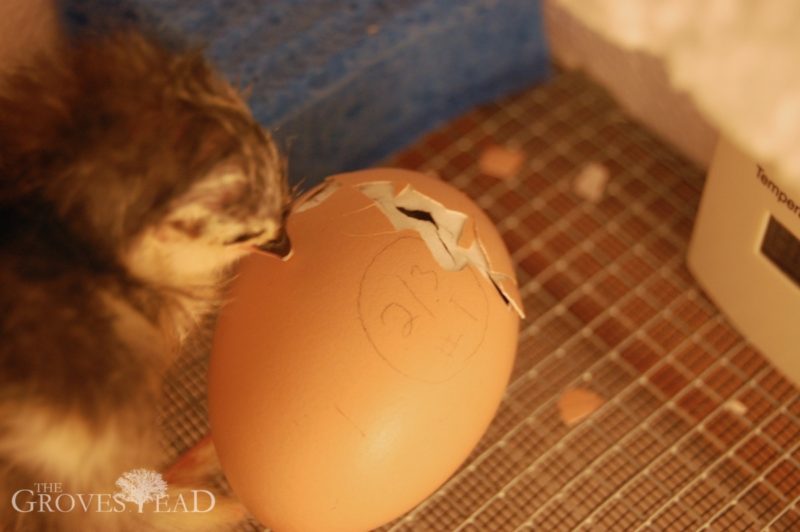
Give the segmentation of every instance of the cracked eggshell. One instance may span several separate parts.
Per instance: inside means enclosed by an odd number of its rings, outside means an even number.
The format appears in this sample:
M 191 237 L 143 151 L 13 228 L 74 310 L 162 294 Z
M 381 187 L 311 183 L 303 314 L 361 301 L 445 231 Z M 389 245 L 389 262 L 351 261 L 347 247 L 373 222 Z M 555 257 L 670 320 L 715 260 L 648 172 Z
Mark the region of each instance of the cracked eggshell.
M 295 254 L 287 261 L 255 254 L 243 261 L 218 322 L 210 365 L 209 406 L 213 438 L 226 476 L 238 497 L 262 523 L 280 531 L 355 531 L 375 528 L 405 513 L 435 491 L 464 461 L 491 421 L 507 384 L 516 350 L 519 316 L 511 303 L 519 305 L 510 258 L 493 224 L 469 198 L 445 183 L 417 173 L 400 170 L 378 169 L 334 176 L 302 198 L 287 223 Z M 505 300 L 492 282 L 472 262 L 455 271 L 445 271 L 421 236 L 426 227 L 397 230 L 385 212 L 362 191 L 364 184 L 388 182 L 394 195 L 410 186 L 437 205 L 468 217 L 461 233 L 453 236 L 462 247 L 479 240 L 492 268 L 506 287 Z M 417 212 L 419 223 L 434 225 Z M 437 221 L 444 231 L 450 222 Z

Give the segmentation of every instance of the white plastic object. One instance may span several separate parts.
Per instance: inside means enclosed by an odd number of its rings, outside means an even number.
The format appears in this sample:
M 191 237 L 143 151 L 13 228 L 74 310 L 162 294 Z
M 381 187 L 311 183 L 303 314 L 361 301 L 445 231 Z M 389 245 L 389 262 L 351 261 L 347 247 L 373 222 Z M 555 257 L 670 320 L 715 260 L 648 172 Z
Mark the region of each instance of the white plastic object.
M 719 143 L 708 175 L 688 251 L 688 266 L 705 291 L 743 335 L 777 367 L 796 383 L 800 383 L 800 178 L 782 175 L 773 169 L 760 164 L 723 138 Z

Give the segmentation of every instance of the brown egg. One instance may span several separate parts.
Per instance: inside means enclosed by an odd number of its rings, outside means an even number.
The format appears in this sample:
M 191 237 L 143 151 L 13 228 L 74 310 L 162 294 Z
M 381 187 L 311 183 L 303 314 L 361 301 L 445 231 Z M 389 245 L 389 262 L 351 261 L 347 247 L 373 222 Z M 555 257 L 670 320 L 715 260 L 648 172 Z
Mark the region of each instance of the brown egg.
M 242 264 L 218 323 L 211 360 L 209 405 L 213 436 L 224 471 L 236 494 L 259 520 L 278 531 L 359 531 L 377 527 L 405 513 L 431 494 L 457 469 L 477 443 L 495 413 L 509 377 L 516 348 L 521 308 L 511 261 L 499 235 L 486 215 L 465 195 L 437 179 L 404 170 L 378 169 L 334 176 L 302 198 L 287 222 L 295 253 L 288 262 L 264 255 L 249 256 Z

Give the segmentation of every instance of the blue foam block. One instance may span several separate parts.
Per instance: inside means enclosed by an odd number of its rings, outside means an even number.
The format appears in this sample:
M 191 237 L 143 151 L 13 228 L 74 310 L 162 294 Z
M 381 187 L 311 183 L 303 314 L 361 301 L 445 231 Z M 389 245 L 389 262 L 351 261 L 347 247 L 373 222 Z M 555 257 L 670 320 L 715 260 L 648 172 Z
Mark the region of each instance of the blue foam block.
M 252 1 L 195 0 L 60 0 L 63 17 L 72 32 L 103 31 L 126 23 L 143 27 L 170 43 L 207 45 L 207 55 L 232 81 L 253 87 L 250 104 L 257 119 L 275 134 L 288 156 L 292 181 L 312 185 L 331 173 L 365 167 L 394 152 L 434 126 L 471 107 L 542 80 L 549 71 L 538 0 L 354 0 L 344 3 L 318 0 Z

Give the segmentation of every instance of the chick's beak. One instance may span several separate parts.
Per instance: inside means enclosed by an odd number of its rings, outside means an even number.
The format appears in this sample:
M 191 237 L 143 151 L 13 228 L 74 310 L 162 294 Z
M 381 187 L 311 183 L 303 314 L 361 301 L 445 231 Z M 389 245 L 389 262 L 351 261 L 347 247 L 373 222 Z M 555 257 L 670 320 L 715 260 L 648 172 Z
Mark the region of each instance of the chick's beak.
M 261 251 L 275 255 L 284 260 L 288 260 L 292 253 L 292 248 L 291 243 L 285 228 L 281 228 L 277 236 L 271 240 L 256 247 Z

